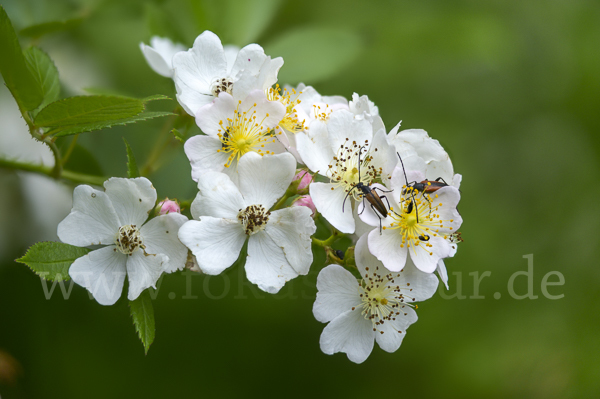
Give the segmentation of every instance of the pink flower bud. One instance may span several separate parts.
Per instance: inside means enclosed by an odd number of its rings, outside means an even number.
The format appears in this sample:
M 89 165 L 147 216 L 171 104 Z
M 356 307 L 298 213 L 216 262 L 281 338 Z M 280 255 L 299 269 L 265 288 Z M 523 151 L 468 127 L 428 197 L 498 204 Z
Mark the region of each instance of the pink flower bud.
M 293 201 L 292 206 L 304 206 L 309 208 L 312 212 L 311 217 L 315 218 L 314 217 L 316 213 L 316 208 L 314 204 L 310 195 L 304 195 L 299 197 Z
M 180 207 L 177 201 L 175 200 L 170 200 L 167 198 L 163 201 L 161 201 L 158 205 L 159 211 L 159 215 L 164 215 L 170 213 L 180 213 Z
M 307 188 L 310 183 L 312 182 L 313 178 L 311 174 L 304 170 L 301 170 L 294 176 L 293 181 L 300 180 L 300 182 L 298 186 L 298 190 L 301 190 Z

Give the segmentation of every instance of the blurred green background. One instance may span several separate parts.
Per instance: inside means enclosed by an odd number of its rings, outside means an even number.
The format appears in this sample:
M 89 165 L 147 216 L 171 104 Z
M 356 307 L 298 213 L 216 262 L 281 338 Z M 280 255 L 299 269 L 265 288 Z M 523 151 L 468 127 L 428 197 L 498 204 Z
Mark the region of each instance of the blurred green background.
M 441 142 L 452 158 L 456 172 L 463 174 L 461 210 L 464 240 L 456 257 L 447 261 L 452 296 L 460 286 L 465 299 L 436 297 L 418 306 L 419 322 L 412 326 L 400 350 L 390 355 L 376 347 L 366 363 L 356 366 L 342 354 L 328 356 L 320 352 L 318 340 L 324 326 L 312 317 L 316 275 L 325 260 L 320 253 L 309 276 L 289 282 L 277 296 L 262 293 L 247 283 L 239 266 L 218 277 L 167 275 L 154 304 L 157 321 L 157 338 L 146 357 L 123 299 L 111 307 L 101 307 L 80 287 L 75 287 L 69 300 L 56 293 L 47 301 L 38 277 L 23 265 L 12 262 L 38 239 L 54 239 L 55 226 L 69 211 L 70 186 L 53 203 L 46 179 L 25 183 L 26 175 L 0 169 L 0 359 L 0 396 L 4 398 L 257 397 L 275 396 L 396 397 L 527 398 L 600 397 L 600 372 L 598 235 L 598 183 L 600 139 L 600 4 L 596 1 L 474 0 L 370 1 L 349 0 L 288 2 L 278 0 L 218 1 L 2 0 L 16 30 L 44 22 L 74 19 L 64 30 L 36 38 L 20 36 L 23 47 L 35 43 L 48 52 L 60 69 L 63 96 L 79 94 L 88 87 L 140 97 L 160 93 L 174 97 L 173 82 L 152 72 L 137 46 L 154 34 L 167 35 L 189 46 L 204 29 L 212 29 L 228 44 L 260 43 L 269 55 L 285 57 L 279 83 L 306 82 L 325 95 L 367 94 L 378 106 L 388 131 L 401 119 L 403 128 L 423 128 Z M 145 161 L 164 121 L 158 120 L 81 135 L 78 167 L 109 176 L 125 176 L 125 152 L 121 137 L 126 137 L 141 163 Z M 181 145 L 170 145 L 164 167 L 149 176 L 161 197 L 191 198 L 196 192 Z M 533 292 L 539 298 L 518 300 L 508 296 L 507 283 L 514 272 L 527 269 L 526 254 L 534 254 Z M 4 87 L 0 135 L 27 134 Z M 563 299 L 547 299 L 541 293 L 541 280 L 549 271 L 561 271 L 566 284 L 547 288 L 552 295 L 564 294 Z M 480 283 L 479 299 L 474 299 L 473 272 L 492 272 Z M 0 152 L 9 155 L 27 151 L 4 140 Z M 526 277 L 516 277 L 515 290 L 519 295 L 528 291 Z M 155 107 L 173 109 L 175 102 L 163 102 Z

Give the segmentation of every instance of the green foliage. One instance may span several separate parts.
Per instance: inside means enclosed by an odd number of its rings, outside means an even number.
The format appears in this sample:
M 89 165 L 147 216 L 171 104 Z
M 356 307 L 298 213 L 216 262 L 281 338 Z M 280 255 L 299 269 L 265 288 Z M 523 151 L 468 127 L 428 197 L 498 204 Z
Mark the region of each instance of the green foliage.
M 283 33 L 265 46 L 265 52 L 273 57 L 282 56 L 285 63 L 278 76 L 278 81 L 293 84 L 301 82 L 312 84 L 329 78 L 350 64 L 359 55 L 363 48 L 363 43 L 360 36 L 352 30 L 340 29 L 325 27 L 303 27 Z
M 170 116 L 175 114 L 168 112 L 157 111 L 155 112 L 145 112 L 131 117 L 120 119 L 108 120 L 100 121 L 92 123 L 68 126 L 58 128 L 54 129 L 50 132 L 56 137 L 66 136 L 80 133 L 93 131 L 120 125 L 125 125 L 164 116 Z
M 51 21 L 32 25 L 20 30 L 19 34 L 25 37 L 38 38 L 44 35 L 57 32 L 69 30 L 74 28 L 78 26 L 84 19 L 83 17 L 79 17 L 70 19 L 58 21 Z
M 66 169 L 94 176 L 104 176 L 103 169 L 95 155 L 86 148 L 78 144 L 76 144 L 73 149 L 67 160 L 63 166 Z M 70 143 L 65 139 L 64 145 L 60 147 L 62 153 L 64 154 Z
M 40 109 L 52 102 L 56 101 L 59 97 L 60 93 L 60 85 L 58 72 L 56 67 L 48 55 L 43 51 L 36 47 L 29 47 L 24 53 L 27 65 L 34 78 L 42 91 L 43 99 L 41 103 L 36 109 Z
M 176 139 L 182 143 L 186 142 L 185 141 L 185 138 L 181 132 L 180 132 L 176 129 L 172 129 L 172 131 L 171 131 L 174 135 Z
M 125 97 L 95 95 L 97 96 L 79 96 L 67 98 L 50 104 L 39 112 L 35 120 L 35 126 L 58 128 L 71 125 L 86 125 L 114 120 L 129 118 L 137 115 L 144 110 L 144 104 L 141 100 Z
M 150 346 L 153 342 L 155 337 L 155 325 L 154 312 L 149 291 L 148 289 L 143 291 L 137 299 L 129 302 L 131 315 L 138 335 L 144 346 L 146 355 Z
M 11 23 L 3 7 L 0 5 L 0 69 L 6 85 L 21 108 L 25 110 L 32 110 L 38 107 L 43 99 L 42 89 L 26 65 L 25 59 L 15 32 Z
M 86 248 L 78 247 L 58 242 L 40 242 L 33 245 L 24 256 L 16 260 L 16 261 L 27 265 L 37 274 L 47 280 L 54 281 L 61 281 L 69 279 L 68 271 L 71 264 L 78 258 L 87 254 L 90 250 Z
M 125 138 L 123 138 L 124 143 L 125 143 L 127 155 L 127 174 L 129 178 L 135 178 L 140 176 L 140 173 L 133 153 L 129 144 Z

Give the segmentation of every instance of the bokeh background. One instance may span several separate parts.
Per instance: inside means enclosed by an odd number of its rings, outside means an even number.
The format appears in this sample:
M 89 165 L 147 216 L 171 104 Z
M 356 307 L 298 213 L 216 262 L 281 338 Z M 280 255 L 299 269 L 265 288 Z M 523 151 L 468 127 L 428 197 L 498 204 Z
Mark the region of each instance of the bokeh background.
M 268 55 L 285 57 L 279 83 L 306 82 L 325 95 L 367 94 L 378 106 L 388 130 L 401 120 L 403 128 L 424 128 L 444 145 L 462 179 L 463 242 L 456 257 L 447 261 L 451 287 L 446 296 L 461 292 L 465 299 L 438 296 L 418 306 L 419 322 L 411 327 L 401 348 L 391 355 L 376 347 L 366 363 L 356 366 L 342 354 L 321 354 L 318 343 L 323 326 L 312 317 L 316 275 L 325 260 L 319 253 L 309 276 L 291 281 L 277 296 L 261 293 L 244 280 L 239 266 L 215 278 L 178 274 L 165 277 L 154 304 L 157 326 L 156 339 L 147 356 L 136 336 L 125 299 L 110 307 L 101 307 L 77 286 L 67 301 L 57 292 L 47 301 L 39 278 L 23 265 L 12 262 L 37 240 L 55 240 L 56 225 L 69 211 L 72 186 L 37 176 L 0 169 L 0 396 L 4 398 L 259 397 L 275 396 L 398 397 L 524 398 L 600 397 L 600 376 L 598 228 L 600 217 L 598 181 L 600 140 L 600 5 L 597 1 L 437 0 L 408 1 L 316 0 L 187 1 L 2 0 L 17 31 L 42 22 L 67 21 L 62 30 L 38 38 L 23 30 L 21 45 L 36 44 L 49 53 L 59 68 L 63 96 L 94 92 L 111 92 L 140 97 L 160 93 L 174 97 L 173 82 L 154 73 L 146 64 L 138 46 L 155 34 L 168 36 L 189 46 L 204 29 L 214 30 L 224 42 L 240 45 L 256 42 L 264 46 Z M 81 135 L 71 166 L 98 175 L 126 176 L 124 136 L 142 164 L 147 160 L 164 122 L 158 120 Z M 0 156 L 49 163 L 48 154 L 31 140 L 6 88 L 0 90 Z M 181 144 L 168 140 L 162 167 L 149 175 L 160 196 L 191 199 L 195 192 Z M 513 299 L 506 286 L 512 273 L 527 269 L 526 254 L 534 254 L 533 299 Z M 550 270 L 563 273 L 565 284 L 548 288 L 551 295 L 565 295 L 553 301 L 542 296 L 541 280 Z M 476 300 L 472 273 L 492 272 L 481 283 Z M 514 280 L 518 295 L 528 291 L 526 277 Z M 153 107 L 170 110 L 176 102 L 162 102 Z

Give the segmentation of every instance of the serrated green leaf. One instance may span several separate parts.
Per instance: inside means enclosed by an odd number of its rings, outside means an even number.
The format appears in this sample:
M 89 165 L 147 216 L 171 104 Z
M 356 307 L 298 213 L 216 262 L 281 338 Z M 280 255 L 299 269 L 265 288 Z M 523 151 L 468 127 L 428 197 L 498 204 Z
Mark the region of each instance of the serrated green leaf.
M 133 153 L 130 146 L 126 140 L 127 139 L 123 138 L 124 143 L 125 143 L 127 155 L 127 174 L 129 178 L 135 178 L 140 176 L 140 173 Z
M 165 95 L 160 94 L 156 94 L 156 95 L 149 96 L 142 99 L 140 100 L 145 103 L 150 101 L 161 100 L 171 100 L 171 98 Z
M 69 126 L 55 129 L 49 132 L 56 137 L 61 137 L 80 133 L 93 131 L 120 125 L 124 125 L 137 122 L 165 116 L 176 115 L 170 112 L 160 112 L 144 112 L 138 115 L 128 118 L 102 121 L 93 123 Z
M 137 99 L 125 97 L 111 96 L 78 96 L 68 98 L 51 103 L 40 111 L 34 121 L 35 125 L 41 127 L 58 127 L 74 125 L 90 124 L 129 118 L 137 115 L 144 110 L 144 105 L 142 101 Z
M 172 131 L 171 131 L 174 135 L 176 139 L 183 143 L 185 142 L 185 137 L 176 129 L 172 129 Z
M 15 261 L 27 265 L 37 274 L 47 280 L 54 281 L 65 281 L 69 279 L 68 271 L 70 266 L 76 259 L 89 253 L 89 249 L 74 246 L 58 242 L 39 242 L 30 247 L 26 254 Z
M 139 337 L 143 344 L 145 349 L 146 355 L 150 346 L 153 342 L 155 337 L 155 325 L 154 312 L 149 291 L 148 289 L 143 291 L 137 299 L 129 302 L 130 306 L 130 313 L 133 319 L 134 324 Z
M 43 95 L 43 99 L 38 108 L 39 109 L 58 99 L 60 94 L 60 85 L 58 72 L 56 66 L 47 54 L 37 47 L 29 47 L 24 53 L 27 65 L 29 69 L 39 86 L 41 87 Z
M 42 101 L 43 97 L 42 90 L 32 74 L 27 67 L 23 53 L 11 22 L 2 6 L 0 6 L 0 71 L 4 79 L 6 85 L 21 108 L 25 110 L 32 110 L 38 107 Z
M 285 61 L 285 67 L 280 70 L 278 80 L 292 84 L 296 84 L 303 81 L 314 83 L 327 79 L 349 64 L 359 55 L 363 48 L 363 42 L 360 36 L 351 30 L 322 27 L 303 27 L 283 33 L 264 47 L 266 53 L 273 57 L 281 56 Z
M 84 18 L 80 17 L 59 21 L 51 21 L 37 24 L 29 26 L 23 29 L 18 33 L 25 37 L 38 38 L 46 34 L 58 32 L 68 30 L 76 27 L 82 22 Z

